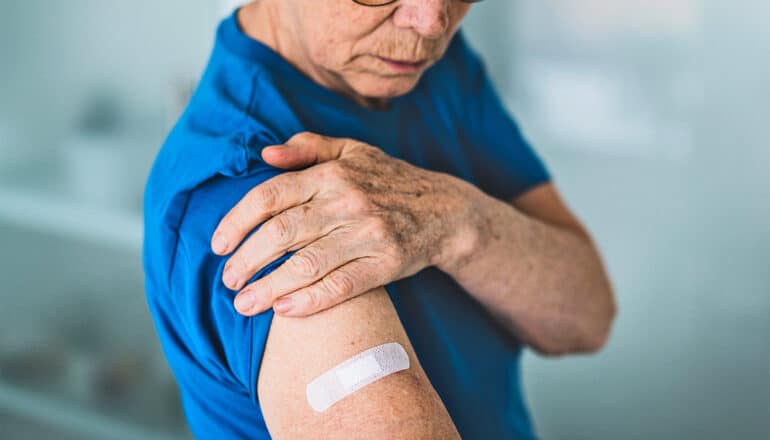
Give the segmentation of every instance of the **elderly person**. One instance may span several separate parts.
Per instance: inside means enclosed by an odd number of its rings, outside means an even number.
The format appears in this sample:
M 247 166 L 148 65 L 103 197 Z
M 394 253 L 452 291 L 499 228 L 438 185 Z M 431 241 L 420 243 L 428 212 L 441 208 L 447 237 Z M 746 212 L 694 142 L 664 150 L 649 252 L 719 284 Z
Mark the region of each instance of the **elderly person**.
M 481 61 L 457 31 L 472 2 L 459 0 L 261 0 L 243 7 L 220 25 L 210 63 L 190 104 L 159 153 L 148 182 L 145 200 L 145 267 L 148 300 L 166 356 L 177 378 L 190 428 L 199 438 L 410 438 L 528 439 L 534 437 L 520 385 L 520 356 L 523 345 L 549 355 L 596 351 L 605 344 L 615 311 L 610 285 L 590 236 L 560 200 L 546 170 L 499 101 Z M 365 364 L 360 356 L 386 344 L 403 347 L 404 365 L 392 374 L 380 374 L 383 364 Z M 314 384 L 332 369 L 347 390 L 321 409 L 313 403 Z

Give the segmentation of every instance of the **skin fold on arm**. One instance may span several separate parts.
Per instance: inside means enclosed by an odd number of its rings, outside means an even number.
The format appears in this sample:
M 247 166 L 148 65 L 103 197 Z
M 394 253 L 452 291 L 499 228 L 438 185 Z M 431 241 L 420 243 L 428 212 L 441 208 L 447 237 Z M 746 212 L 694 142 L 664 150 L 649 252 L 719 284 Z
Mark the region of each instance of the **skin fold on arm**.
M 430 383 L 417 358 L 385 289 L 378 288 L 333 308 L 307 318 L 293 318 L 276 315 L 272 323 L 258 379 L 258 396 L 266 422 L 272 436 L 277 439 L 314 438 L 411 439 L 451 439 L 460 437 L 442 402 Z M 348 359 L 366 350 L 389 342 L 396 342 L 402 345 L 410 357 L 410 368 L 387 376 L 364 387 L 339 401 L 322 413 L 315 412 L 306 399 L 306 386 L 317 377 Z

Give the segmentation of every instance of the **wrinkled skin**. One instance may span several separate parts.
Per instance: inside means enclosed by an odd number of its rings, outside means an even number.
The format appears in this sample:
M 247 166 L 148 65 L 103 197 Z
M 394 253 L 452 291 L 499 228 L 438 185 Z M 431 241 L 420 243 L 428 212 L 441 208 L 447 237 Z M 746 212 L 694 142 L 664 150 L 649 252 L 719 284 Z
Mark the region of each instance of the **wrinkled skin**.
M 263 159 L 274 166 L 287 169 L 309 167 L 305 170 L 282 175 L 257 187 L 224 219 L 214 235 L 211 246 L 220 256 L 233 252 L 247 234 L 262 222 L 266 222 L 227 262 L 222 281 L 231 289 L 243 291 L 236 297 L 236 309 L 249 316 L 273 307 L 280 313 L 297 316 L 309 315 L 438 263 L 465 223 L 469 204 L 466 196 L 475 189 L 451 176 L 430 172 L 389 156 L 377 148 L 352 140 L 330 139 L 304 133 L 282 147 L 264 149 Z M 383 106 L 388 99 L 411 92 L 425 71 L 442 58 L 471 4 L 455 0 L 404 0 L 382 7 L 364 7 L 350 0 L 260 0 L 240 9 L 237 19 L 246 34 L 270 46 L 319 85 L 346 95 L 363 106 Z M 273 273 L 249 286 L 243 285 L 260 269 L 290 249 L 298 252 Z M 463 240 L 473 240 L 473 233 L 466 233 Z
M 456 0 L 401 0 L 395 4 L 379 7 L 365 7 L 348 0 L 263 0 L 251 4 L 240 11 L 239 20 L 247 34 L 272 47 L 299 69 L 320 85 L 347 95 L 365 106 L 381 105 L 385 100 L 405 94 L 412 90 L 426 70 L 442 58 L 451 40 L 472 5 Z M 383 59 L 422 63 L 413 71 L 403 71 L 388 65 Z
M 460 230 L 474 214 L 466 202 L 471 186 L 451 176 L 424 170 L 392 157 L 372 146 L 349 139 L 334 139 L 308 133 L 295 136 L 284 146 L 267 149 L 264 156 L 273 163 L 289 169 L 311 163 L 320 163 L 310 168 L 277 176 L 252 190 L 222 221 L 213 242 L 216 252 L 226 254 L 258 224 L 266 220 L 265 224 L 238 249 L 225 266 L 224 283 L 233 290 L 244 289 L 236 300 L 236 306 L 242 314 L 252 315 L 274 307 L 280 313 L 291 316 L 302 316 L 323 310 L 372 289 L 414 274 L 428 266 L 440 264 L 443 249 L 457 246 L 456 237 L 473 240 L 473 232 Z M 246 281 L 261 268 L 289 250 L 299 250 L 286 263 L 267 276 L 244 288 Z M 219 237 L 227 237 L 226 244 L 218 242 Z

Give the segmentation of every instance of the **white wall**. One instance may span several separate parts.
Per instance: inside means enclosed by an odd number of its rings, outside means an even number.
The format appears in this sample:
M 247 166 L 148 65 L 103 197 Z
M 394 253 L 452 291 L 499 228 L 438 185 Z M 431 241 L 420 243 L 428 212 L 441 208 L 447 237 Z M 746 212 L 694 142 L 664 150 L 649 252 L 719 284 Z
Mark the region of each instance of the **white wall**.
M 0 118 L 18 126 L 23 134 L 21 141 L 29 150 L 46 152 L 59 147 L 58 143 L 71 132 L 88 101 L 94 96 L 107 94 L 117 102 L 126 120 L 127 129 L 147 131 L 160 140 L 168 126 L 166 113 L 178 84 L 195 80 L 203 67 L 213 43 L 213 32 L 217 22 L 218 5 L 212 0 L 167 0 L 160 3 L 152 0 L 111 1 L 93 0 L 54 1 L 44 0 L 26 0 L 22 2 L 0 2 L 0 53 L 2 65 L 0 69 Z
M 530 138 L 544 157 L 568 201 L 590 227 L 606 257 L 620 303 L 620 313 L 611 342 L 599 356 L 547 360 L 529 354 L 525 361 L 525 382 L 534 417 L 543 438 L 564 439 L 757 439 L 770 438 L 770 380 L 766 377 L 770 360 L 770 181 L 770 135 L 767 130 L 770 88 L 770 33 L 767 26 L 770 10 L 767 1 L 727 3 L 712 1 L 669 2 L 593 1 L 583 15 L 572 13 L 587 2 L 532 2 L 521 0 L 509 16 L 508 37 L 499 37 L 518 46 L 511 76 L 496 78 L 509 89 L 508 100 Z M 576 145 L 566 142 L 575 133 L 562 133 L 542 119 L 551 116 L 539 110 L 537 77 L 527 77 L 527 63 L 546 59 L 565 65 L 560 75 L 574 71 L 575 64 L 590 65 L 599 76 L 600 94 L 586 93 L 587 98 L 602 99 L 619 87 L 606 79 L 631 67 L 645 74 L 621 76 L 622 107 L 609 113 L 587 111 L 594 103 L 565 102 L 545 109 L 586 113 L 577 117 L 599 128 L 598 133 L 583 132 Z M 509 7 L 490 2 L 477 5 L 467 29 L 489 59 L 498 56 L 499 46 L 486 44 L 485 34 L 492 33 L 484 16 Z M 628 132 L 631 141 L 601 135 L 627 120 L 634 120 L 642 130 Z M 604 22 L 596 18 L 603 4 L 613 20 L 636 17 L 635 26 Z M 575 91 L 573 82 L 555 82 L 568 94 Z M 647 119 L 639 117 L 643 108 L 658 109 Z M 629 101 L 632 90 L 643 87 L 646 92 Z M 677 12 L 677 8 L 693 8 L 695 14 Z M 672 87 L 677 77 L 688 79 Z M 594 82 L 590 75 L 577 78 Z M 571 115 L 557 120 L 571 121 Z

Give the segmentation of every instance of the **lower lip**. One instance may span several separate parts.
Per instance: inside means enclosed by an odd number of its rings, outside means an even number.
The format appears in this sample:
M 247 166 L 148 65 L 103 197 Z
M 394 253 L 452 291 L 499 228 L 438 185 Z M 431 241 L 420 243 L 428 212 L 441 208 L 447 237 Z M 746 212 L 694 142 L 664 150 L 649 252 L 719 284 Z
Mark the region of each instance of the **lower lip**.
M 426 62 L 412 63 L 407 63 L 391 60 L 384 58 L 378 57 L 381 61 L 387 65 L 390 69 L 398 73 L 416 73 L 420 71 L 426 64 Z

